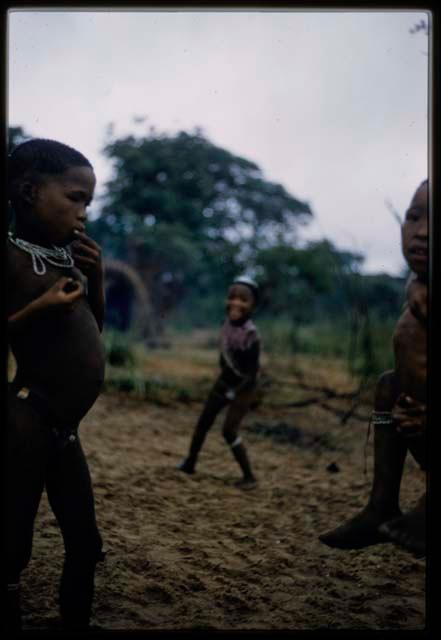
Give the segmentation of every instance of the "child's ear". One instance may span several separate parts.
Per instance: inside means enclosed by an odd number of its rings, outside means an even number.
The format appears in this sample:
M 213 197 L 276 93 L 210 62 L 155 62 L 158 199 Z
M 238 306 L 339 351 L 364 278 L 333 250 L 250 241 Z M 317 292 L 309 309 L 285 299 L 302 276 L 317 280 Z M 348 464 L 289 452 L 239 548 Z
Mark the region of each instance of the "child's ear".
M 37 192 L 37 185 L 29 180 L 24 180 L 26 181 L 21 182 L 19 187 L 19 191 L 21 199 L 29 205 L 34 204 L 36 198 Z

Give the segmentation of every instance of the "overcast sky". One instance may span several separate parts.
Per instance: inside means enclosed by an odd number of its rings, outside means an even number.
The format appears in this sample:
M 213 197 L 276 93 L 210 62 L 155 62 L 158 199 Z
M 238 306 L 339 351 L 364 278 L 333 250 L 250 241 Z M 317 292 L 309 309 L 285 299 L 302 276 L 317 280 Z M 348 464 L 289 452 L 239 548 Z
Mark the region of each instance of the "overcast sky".
M 257 163 L 268 180 L 279 182 L 293 195 L 310 203 L 315 219 L 302 234 L 305 239 L 327 237 L 339 247 L 362 252 L 366 255 L 365 272 L 400 273 L 404 265 L 401 255 L 399 226 L 385 204 L 388 199 L 402 216 L 414 192 L 428 172 L 428 133 L 429 43 L 425 33 L 409 34 L 409 29 L 427 15 L 423 12 L 217 11 L 59 11 L 10 11 L 9 16 L 8 96 L 9 125 L 22 126 L 33 136 L 53 138 L 77 147 L 93 162 L 100 185 L 109 177 L 110 166 L 101 153 L 109 122 L 115 125 L 115 134 L 142 133 L 149 125 L 168 133 L 200 127 L 212 142 Z M 134 123 L 134 116 L 147 116 L 143 124 Z

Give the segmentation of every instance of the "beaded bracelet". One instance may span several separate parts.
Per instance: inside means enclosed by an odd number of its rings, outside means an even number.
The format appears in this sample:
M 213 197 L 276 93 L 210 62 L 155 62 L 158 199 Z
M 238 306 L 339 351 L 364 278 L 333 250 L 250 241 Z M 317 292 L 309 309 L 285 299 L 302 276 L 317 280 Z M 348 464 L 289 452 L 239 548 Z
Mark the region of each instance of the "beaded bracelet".
M 393 423 L 392 412 L 390 411 L 377 411 L 373 410 L 371 416 L 371 420 L 372 424 L 377 425 L 389 425 Z

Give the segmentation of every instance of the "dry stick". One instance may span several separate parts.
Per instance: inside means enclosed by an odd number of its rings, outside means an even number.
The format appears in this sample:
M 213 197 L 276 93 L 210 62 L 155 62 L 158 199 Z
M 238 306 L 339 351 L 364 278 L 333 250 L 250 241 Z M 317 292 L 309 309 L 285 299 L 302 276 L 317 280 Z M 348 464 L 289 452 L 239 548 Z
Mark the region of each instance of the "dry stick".
M 399 213 L 395 208 L 390 200 L 386 199 L 385 200 L 385 205 L 394 218 L 398 223 L 401 228 L 403 222 L 401 217 Z
M 311 386 L 304 383 L 299 383 L 298 386 L 303 389 L 307 389 L 313 391 L 318 391 L 323 393 L 326 397 L 331 398 L 350 399 L 360 394 L 360 388 L 354 391 L 348 392 L 338 392 L 331 388 L 323 386 L 324 387 Z
M 347 411 L 343 411 L 327 404 L 323 402 L 319 403 L 321 407 L 333 413 L 341 418 L 341 423 L 344 424 L 350 419 L 348 418 L 353 418 L 363 422 L 365 422 L 368 418 L 359 414 L 355 412 L 355 404 Z
M 302 408 L 313 404 L 317 404 L 324 409 L 333 413 L 341 418 L 341 423 L 345 424 L 351 417 L 360 421 L 365 422 L 368 418 L 356 412 L 357 403 L 353 403 L 350 409 L 346 411 L 333 407 L 325 402 L 319 397 L 316 397 L 289 403 L 266 403 L 266 406 L 273 408 Z
M 334 413 L 341 418 L 341 423 L 344 424 L 352 417 L 363 422 L 368 418 L 356 413 L 356 409 L 360 402 L 361 392 L 367 381 L 362 378 L 359 385 L 358 389 L 351 392 L 346 392 L 340 393 L 328 387 L 316 387 L 302 382 L 297 385 L 304 389 L 320 391 L 324 394 L 326 398 L 339 399 L 350 399 L 354 400 L 351 406 L 348 410 L 344 411 L 331 406 L 324 401 L 322 396 L 318 396 L 288 403 L 267 403 L 267 406 L 274 408 L 299 408 L 308 406 L 314 404 L 318 404 L 323 408 Z
M 329 387 L 323 386 L 318 386 L 310 385 L 302 381 L 298 382 L 297 386 L 303 389 L 323 393 L 327 398 L 350 399 L 359 396 L 366 381 L 362 379 L 357 389 L 349 392 L 339 392 Z M 317 397 L 277 406 L 303 406 L 304 403 L 309 404 L 321 400 L 321 397 Z M 273 377 L 272 382 L 276 382 L 280 385 L 281 381 Z M 297 373 L 295 377 L 302 378 L 301 374 Z
M 326 386 L 316 386 L 308 384 L 304 381 L 304 377 L 302 371 L 295 371 L 294 376 L 298 379 L 297 386 L 300 388 L 323 393 L 330 398 L 336 398 L 349 399 L 353 398 L 357 396 L 361 393 L 363 387 L 366 381 L 362 378 L 357 389 L 353 391 L 347 392 L 337 392 L 336 390 Z

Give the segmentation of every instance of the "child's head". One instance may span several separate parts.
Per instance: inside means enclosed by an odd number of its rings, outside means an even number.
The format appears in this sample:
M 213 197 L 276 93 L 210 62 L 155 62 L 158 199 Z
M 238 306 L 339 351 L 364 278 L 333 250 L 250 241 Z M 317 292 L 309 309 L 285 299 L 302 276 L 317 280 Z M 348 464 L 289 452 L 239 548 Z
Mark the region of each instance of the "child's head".
M 234 322 L 239 322 L 245 320 L 253 313 L 258 301 L 258 285 L 251 279 L 246 276 L 242 276 L 235 279 L 230 287 L 229 287 L 225 304 L 227 314 L 229 319 Z
M 78 151 L 60 142 L 43 139 L 32 139 L 17 146 L 9 156 L 8 173 L 9 197 L 16 217 L 17 233 L 24 232 L 35 241 L 46 242 L 58 245 L 67 244 L 73 240 L 75 230 L 83 231 L 86 218 L 86 208 L 92 199 L 96 181 L 91 163 Z
M 419 278 L 424 279 L 427 277 L 428 267 L 428 181 L 425 179 L 417 189 L 406 212 L 404 221 L 402 227 L 402 249 L 404 257 L 410 268 Z

